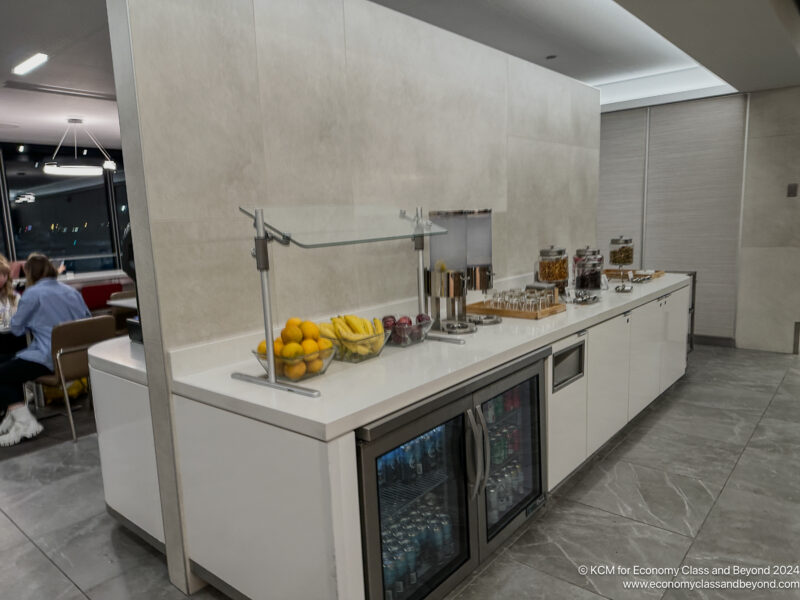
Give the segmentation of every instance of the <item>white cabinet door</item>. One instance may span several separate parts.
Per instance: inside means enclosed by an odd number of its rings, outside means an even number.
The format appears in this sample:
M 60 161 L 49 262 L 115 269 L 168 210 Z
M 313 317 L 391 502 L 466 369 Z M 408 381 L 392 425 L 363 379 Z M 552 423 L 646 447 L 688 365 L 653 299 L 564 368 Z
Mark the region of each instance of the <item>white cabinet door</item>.
M 654 400 L 660 394 L 660 373 L 661 369 L 662 337 L 664 329 L 664 311 L 660 301 L 652 301 L 633 310 L 630 317 L 630 368 L 628 421 L 634 417 Z
M 665 314 L 664 341 L 662 348 L 661 371 L 660 391 L 663 392 L 685 373 L 689 314 L 690 289 L 686 287 L 673 292 L 661 301 L 663 310 Z
M 555 343 L 552 347 L 553 354 L 548 361 L 547 372 L 547 465 L 548 491 L 551 490 L 584 461 L 587 456 L 587 355 L 586 332 L 568 337 Z
M 117 377 L 91 367 L 90 373 L 105 500 L 107 505 L 161 543 L 165 541 L 156 465 L 155 449 L 148 388 L 144 385 Z
M 628 397 L 630 354 L 630 317 L 626 313 L 589 329 L 588 366 L 589 377 L 587 454 L 592 454 L 622 428 L 628 422 Z

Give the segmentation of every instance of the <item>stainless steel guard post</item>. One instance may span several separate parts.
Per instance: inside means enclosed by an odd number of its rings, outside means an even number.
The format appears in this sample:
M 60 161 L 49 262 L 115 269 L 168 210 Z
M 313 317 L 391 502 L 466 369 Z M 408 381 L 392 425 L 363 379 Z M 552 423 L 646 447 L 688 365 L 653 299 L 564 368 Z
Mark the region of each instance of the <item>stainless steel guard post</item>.
M 268 377 L 270 383 L 276 383 L 274 355 L 274 345 L 272 341 L 272 335 L 273 329 L 271 311 L 271 302 L 269 280 L 269 261 L 268 244 L 269 240 L 266 235 L 263 220 L 263 209 L 257 208 L 255 212 L 255 223 L 256 235 L 254 248 L 257 268 L 259 270 L 262 296 L 262 301 L 268 362 L 270 366 Z
M 422 207 L 416 207 L 416 223 L 415 230 L 421 234 L 414 237 L 414 247 L 417 252 L 418 258 L 418 271 L 417 275 L 418 281 L 418 314 L 427 313 L 426 309 L 425 292 L 424 246 L 423 223 L 423 211 Z
M 266 346 L 269 368 L 266 379 L 242 373 L 236 372 L 231 375 L 232 378 L 282 390 L 296 393 L 311 397 L 317 397 L 321 395 L 318 390 L 276 381 L 275 368 L 274 346 L 272 342 L 272 326 L 271 303 L 269 280 L 269 259 L 268 244 L 272 240 L 272 236 L 266 233 L 263 216 L 263 209 L 257 208 L 254 212 L 254 224 L 256 231 L 255 244 L 253 254 L 256 260 L 257 268 L 260 274 Z M 286 240 L 280 240 L 282 243 L 290 243 Z M 239 208 L 243 212 L 251 216 L 248 212 Z

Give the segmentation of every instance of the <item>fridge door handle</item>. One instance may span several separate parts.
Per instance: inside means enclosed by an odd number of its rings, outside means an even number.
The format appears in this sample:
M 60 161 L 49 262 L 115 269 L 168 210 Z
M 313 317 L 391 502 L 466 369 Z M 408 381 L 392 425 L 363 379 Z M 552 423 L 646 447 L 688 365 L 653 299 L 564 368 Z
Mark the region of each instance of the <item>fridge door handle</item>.
M 483 463 L 481 453 L 479 453 L 479 447 L 481 444 L 480 434 L 472 409 L 467 409 L 466 413 L 473 435 L 473 457 L 476 467 L 476 471 L 472 490 L 470 494 L 470 499 L 474 500 L 477 496 L 483 476 Z
M 486 487 L 490 475 L 491 457 L 490 440 L 488 430 L 488 425 L 482 410 L 480 406 L 475 409 L 479 418 L 483 435 L 483 456 L 484 474 L 479 493 L 483 493 Z

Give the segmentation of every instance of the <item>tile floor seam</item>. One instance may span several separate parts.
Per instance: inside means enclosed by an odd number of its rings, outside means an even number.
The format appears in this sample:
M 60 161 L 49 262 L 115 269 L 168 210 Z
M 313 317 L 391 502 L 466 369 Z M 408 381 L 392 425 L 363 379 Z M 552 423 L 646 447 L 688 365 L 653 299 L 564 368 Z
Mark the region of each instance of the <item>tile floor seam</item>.
M 702 485 L 704 489 L 708 490 L 709 482 L 693 476 L 672 472 L 656 467 L 642 464 L 625 459 L 617 459 L 615 464 L 622 463 L 659 472 L 671 476 L 681 477 L 695 481 Z M 579 500 L 575 500 L 565 495 L 562 498 L 573 502 L 601 510 L 605 512 L 658 528 L 673 533 L 687 537 L 693 540 L 693 536 L 689 535 L 660 526 L 649 523 L 605 509 Z M 722 492 L 723 486 L 718 493 L 714 494 L 714 503 Z M 712 502 L 712 509 L 714 504 Z
M 613 598 L 602 594 L 596 590 L 591 589 L 575 583 L 564 578 L 556 574 L 554 574 L 540 567 L 534 567 L 524 563 L 514 558 L 513 556 L 509 555 L 509 560 L 529 569 L 540 572 L 566 583 L 571 586 L 580 588 L 607 600 L 614 600 Z
M 681 537 L 693 540 L 694 538 L 690 536 L 664 528 L 664 527 L 641 521 L 637 519 L 617 514 L 606 509 L 568 498 L 564 498 L 566 501 L 596 510 L 600 511 L 612 516 L 650 527 L 669 533 L 681 536 Z
M 712 503 L 712 505 L 704 518 L 683 557 L 680 564 L 684 564 L 686 558 L 691 551 L 697 539 L 700 535 L 709 517 L 712 513 L 717 504 L 719 499 L 725 490 L 732 475 L 739 463 L 744 453 L 750 444 L 755 433 L 769 408 L 775 399 L 782 384 L 790 368 L 789 366 L 784 374 L 779 384 L 773 393 L 769 402 L 765 407 L 756 425 L 738 456 L 719 493 Z M 670 581 L 677 582 L 678 573 Z
M 71 578 L 67 574 L 64 570 L 60 568 L 46 552 L 37 544 L 33 540 L 1 507 L 0 512 L 16 527 L 28 542 L 41 553 L 47 561 L 63 575 L 86 600 L 91 600 L 87 593 Z

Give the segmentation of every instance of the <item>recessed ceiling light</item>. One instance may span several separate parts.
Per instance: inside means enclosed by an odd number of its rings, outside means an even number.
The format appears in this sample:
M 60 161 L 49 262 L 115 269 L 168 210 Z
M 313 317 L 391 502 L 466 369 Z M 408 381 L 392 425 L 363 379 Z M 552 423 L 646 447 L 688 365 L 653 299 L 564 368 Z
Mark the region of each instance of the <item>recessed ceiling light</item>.
M 21 63 L 14 67 L 12 72 L 17 75 L 25 75 L 43 64 L 48 60 L 48 55 L 41 53 L 37 53 Z
M 88 150 L 87 149 L 83 149 L 82 154 L 84 156 L 86 156 L 88 152 Z
M 21 153 L 25 151 L 25 147 L 24 145 L 20 145 L 19 147 L 18 145 L 18 152 Z
M 545 56 L 546 60 L 552 60 L 557 58 L 557 55 L 553 54 Z

